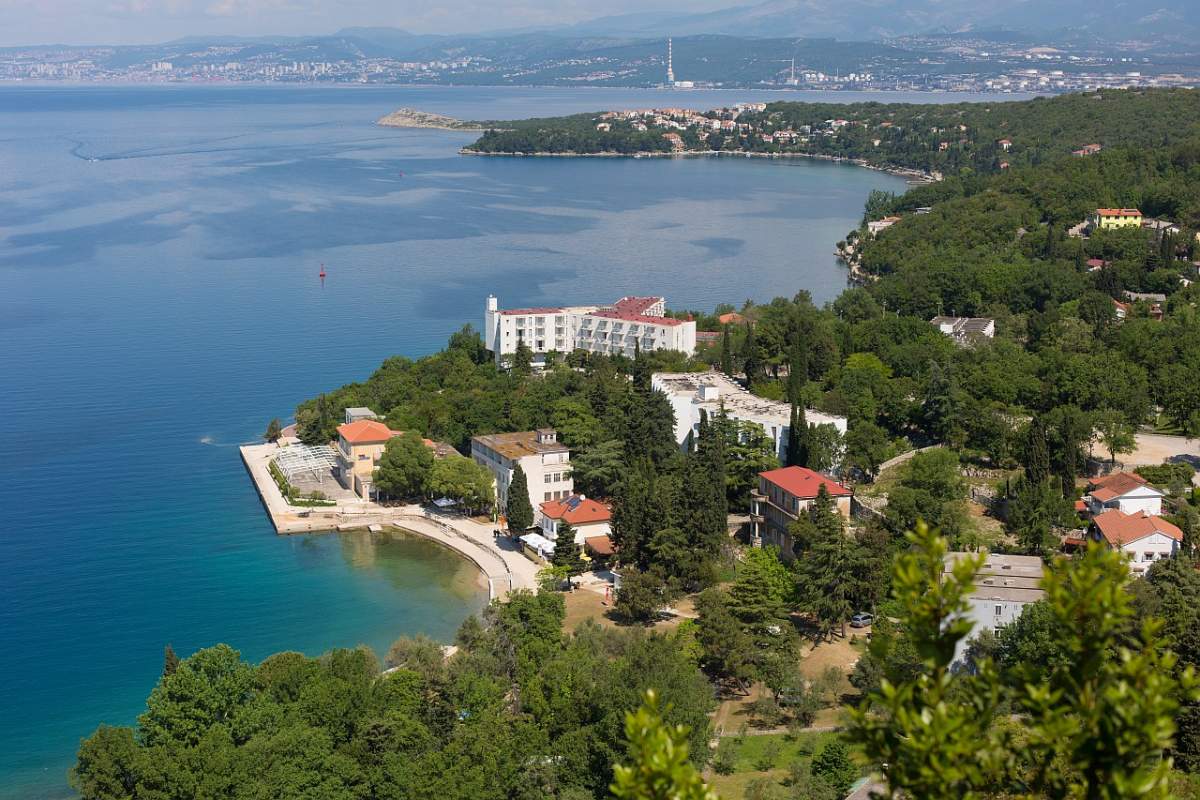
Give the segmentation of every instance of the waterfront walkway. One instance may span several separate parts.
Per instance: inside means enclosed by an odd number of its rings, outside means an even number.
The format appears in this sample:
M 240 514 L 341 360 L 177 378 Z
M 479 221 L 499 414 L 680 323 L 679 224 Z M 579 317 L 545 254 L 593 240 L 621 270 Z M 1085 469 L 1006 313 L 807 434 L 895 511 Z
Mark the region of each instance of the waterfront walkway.
M 510 591 L 518 589 L 536 589 L 539 566 L 505 537 L 494 537 L 494 526 L 481 523 L 458 514 L 444 513 L 413 505 L 389 507 L 359 499 L 342 499 L 334 506 L 308 507 L 291 506 L 283 496 L 269 471 L 269 463 L 278 450 L 275 444 L 245 445 L 240 448 L 242 458 L 274 527 L 278 534 L 365 529 L 378 530 L 390 526 L 437 542 L 454 550 L 474 563 L 487 578 L 491 598 L 502 598 Z

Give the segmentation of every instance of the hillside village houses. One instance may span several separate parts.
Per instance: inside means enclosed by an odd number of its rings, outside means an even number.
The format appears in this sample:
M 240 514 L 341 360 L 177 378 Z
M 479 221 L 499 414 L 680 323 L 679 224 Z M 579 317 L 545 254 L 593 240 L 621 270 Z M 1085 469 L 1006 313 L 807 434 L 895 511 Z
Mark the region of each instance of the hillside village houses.
M 1161 517 L 1164 493 L 1150 484 L 1142 477 L 1132 473 L 1119 472 L 1090 481 L 1083 498 L 1077 505 L 1077 509 L 1092 518 L 1085 534 L 1085 540 L 1068 540 L 1069 545 L 1081 546 L 1088 540 L 1104 544 L 1112 549 L 1121 550 L 1130 561 L 1130 567 L 1134 574 L 1141 574 L 1155 561 L 1176 554 L 1183 535 L 1179 528 Z
M 573 495 L 569 448 L 559 441 L 555 429 L 544 428 L 533 431 L 479 435 L 471 439 L 471 455 L 474 460 L 488 469 L 495 478 L 497 507 L 503 509 L 507 503 L 509 487 L 515 467 L 519 464 L 526 475 L 530 505 L 537 510 L 546 501 L 567 499 Z
M 513 355 L 521 342 L 531 349 L 535 365 L 544 364 L 548 352 L 567 353 L 579 349 L 592 353 L 633 357 L 637 346 L 643 351 L 674 350 L 691 355 L 696 349 L 696 323 L 692 320 L 679 320 L 667 317 L 664 297 L 624 297 L 608 306 L 544 307 L 500 310 L 496 296 L 488 296 L 484 321 L 484 343 L 499 365 Z
M 671 404 L 675 419 L 674 436 L 681 448 L 686 447 L 689 435 L 698 431 L 701 411 L 713 418 L 723 409 L 728 418 L 758 425 L 772 442 L 776 456 L 785 460 L 791 409 L 788 403 L 760 397 L 751 393 L 722 373 L 711 371 L 686 373 L 653 373 L 651 381 L 652 387 L 666 395 Z M 847 418 L 811 410 L 805 410 L 806 420 L 811 425 L 832 424 L 842 436 L 847 432 Z
M 789 560 L 795 556 L 789 528 L 818 496 L 820 488 L 824 486 L 840 514 L 850 518 L 852 489 L 812 470 L 797 465 L 760 472 L 757 490 L 751 493 L 751 539 L 757 546 L 772 545 L 778 547 L 782 558 Z

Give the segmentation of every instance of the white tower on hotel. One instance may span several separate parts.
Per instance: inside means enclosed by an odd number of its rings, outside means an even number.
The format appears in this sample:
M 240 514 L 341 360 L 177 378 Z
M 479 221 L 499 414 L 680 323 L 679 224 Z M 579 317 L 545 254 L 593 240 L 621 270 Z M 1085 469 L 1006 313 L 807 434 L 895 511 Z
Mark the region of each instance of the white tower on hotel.
M 675 79 L 673 70 L 672 51 L 672 39 L 668 37 L 666 81 L 668 86 L 674 85 Z

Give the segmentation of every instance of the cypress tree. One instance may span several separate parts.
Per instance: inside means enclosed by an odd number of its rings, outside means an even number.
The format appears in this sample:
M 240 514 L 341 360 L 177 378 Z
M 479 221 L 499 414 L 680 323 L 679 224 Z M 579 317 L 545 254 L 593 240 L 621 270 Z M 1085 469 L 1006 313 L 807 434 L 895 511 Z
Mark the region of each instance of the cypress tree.
M 730 324 L 726 323 L 723 327 L 721 358 L 721 371 L 728 376 L 732 377 L 734 372 L 734 361 L 732 345 Z
M 512 531 L 525 531 L 533 525 L 533 510 L 529 498 L 527 478 L 519 463 L 514 468 L 512 478 L 509 484 L 506 501 L 505 512 L 508 529 Z
M 532 351 L 524 342 L 523 337 L 519 337 L 512 363 L 512 370 L 514 374 L 520 377 L 526 377 L 532 374 Z
M 696 450 L 686 458 L 683 488 L 683 506 L 686 510 L 686 529 L 699 560 L 705 560 L 716 555 L 727 533 L 727 499 L 725 483 L 724 444 L 720 434 L 724 419 L 722 415 L 712 422 L 702 413 L 696 441 Z
M 793 400 L 791 408 L 791 416 L 789 424 L 786 455 L 786 465 L 807 467 L 809 458 L 808 425 L 803 404 Z
M 749 386 L 759 377 L 762 367 L 753 325 L 747 320 L 746 327 L 746 336 L 743 342 L 742 354 L 743 360 L 743 365 L 747 386 Z
M 1029 483 L 1038 486 L 1042 485 L 1050 475 L 1049 452 L 1045 425 L 1040 416 L 1035 416 L 1031 422 L 1027 436 L 1025 452 L 1025 473 Z
M 645 458 L 633 463 L 618 485 L 614 498 L 612 526 L 612 537 L 622 564 L 640 564 L 646 556 L 646 549 L 655 530 L 652 526 L 656 516 L 653 512 L 654 488 L 650 475 L 653 468 Z

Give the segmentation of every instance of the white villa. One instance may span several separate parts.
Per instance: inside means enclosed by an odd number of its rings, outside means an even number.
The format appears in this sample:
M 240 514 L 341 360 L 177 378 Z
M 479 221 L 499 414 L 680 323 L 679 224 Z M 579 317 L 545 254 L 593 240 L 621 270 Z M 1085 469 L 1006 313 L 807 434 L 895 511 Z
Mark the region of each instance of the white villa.
M 1130 562 L 1130 568 L 1134 576 L 1144 574 L 1152 562 L 1174 556 L 1184 535 L 1178 527 L 1156 515 L 1140 512 L 1128 514 L 1114 508 L 1095 516 L 1087 532 L 1088 539 L 1105 543 L 1111 549 L 1120 550 Z
M 781 460 L 785 459 L 790 422 L 790 405 L 785 402 L 771 400 L 753 395 L 722 373 L 711 371 L 700 373 L 655 373 L 652 377 L 652 387 L 666 394 L 671 403 L 675 417 L 675 438 L 681 447 L 686 446 L 688 435 L 698 429 L 701 409 L 711 418 L 723 407 L 728 418 L 758 424 L 774 444 L 776 454 Z M 806 421 L 811 425 L 832 424 L 843 436 L 847 429 L 847 418 L 810 410 L 805 410 Z
M 1148 483 L 1145 479 L 1134 473 L 1118 472 L 1107 476 L 1091 480 L 1083 502 L 1093 516 L 1099 515 L 1107 510 L 1116 509 L 1127 515 L 1141 513 L 1152 515 L 1161 515 L 1164 493 Z
M 665 316 L 665 299 L 661 297 L 624 297 L 608 306 L 544 307 L 500 310 L 496 296 L 488 296 L 484 321 L 484 344 L 493 353 L 498 364 L 515 352 L 520 341 L 531 349 L 535 365 L 543 363 L 548 352 L 569 353 L 577 349 L 599 354 L 634 356 L 636 344 L 642 350 L 676 350 L 692 355 L 696 346 L 696 326 L 693 320 L 678 320 Z

